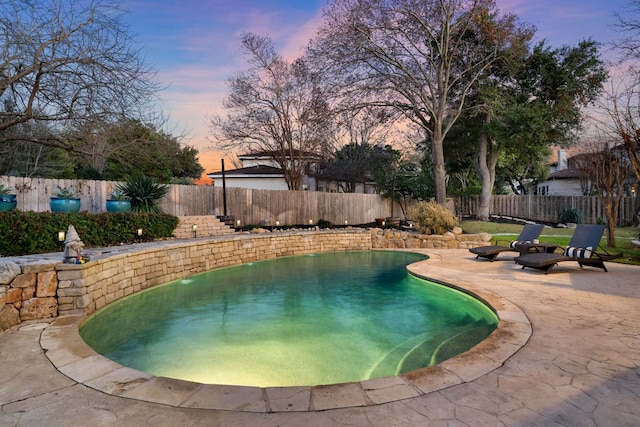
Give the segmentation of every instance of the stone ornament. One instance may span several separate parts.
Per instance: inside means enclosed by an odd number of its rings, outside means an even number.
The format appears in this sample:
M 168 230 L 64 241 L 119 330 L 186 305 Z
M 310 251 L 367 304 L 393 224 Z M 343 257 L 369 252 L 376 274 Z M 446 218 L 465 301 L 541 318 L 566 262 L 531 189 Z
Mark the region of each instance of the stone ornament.
M 85 246 L 76 231 L 73 225 L 69 225 L 64 243 L 65 243 L 64 254 L 64 263 L 77 263 L 77 260 L 82 259 L 81 253 Z

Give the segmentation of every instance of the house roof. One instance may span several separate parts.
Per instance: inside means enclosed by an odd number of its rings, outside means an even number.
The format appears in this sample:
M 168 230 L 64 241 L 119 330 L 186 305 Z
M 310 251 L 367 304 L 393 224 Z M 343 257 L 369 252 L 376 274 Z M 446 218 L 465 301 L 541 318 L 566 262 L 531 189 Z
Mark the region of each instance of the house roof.
M 268 177 L 282 177 L 283 175 L 282 170 L 279 168 L 263 165 L 253 166 L 225 171 L 225 177 L 253 177 L 257 176 Z M 207 173 L 208 178 L 222 178 L 222 172 Z
M 553 173 L 549 175 L 548 180 L 563 179 L 579 179 L 583 177 L 583 173 L 579 170 L 573 169 L 563 169 Z
M 269 159 L 279 157 L 279 153 L 276 151 L 257 151 L 238 155 L 239 160 L 248 159 Z M 313 159 L 320 158 L 318 154 L 308 151 L 296 149 L 291 150 L 294 157 L 303 158 L 309 158 Z

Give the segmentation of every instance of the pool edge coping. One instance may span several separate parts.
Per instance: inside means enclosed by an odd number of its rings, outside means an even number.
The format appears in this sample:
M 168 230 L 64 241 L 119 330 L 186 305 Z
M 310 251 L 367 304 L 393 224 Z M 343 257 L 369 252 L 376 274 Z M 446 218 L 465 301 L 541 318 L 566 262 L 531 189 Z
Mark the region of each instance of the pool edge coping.
M 156 376 L 123 366 L 98 354 L 81 339 L 78 327 L 87 316 L 83 313 L 59 316 L 42 330 L 40 344 L 46 356 L 57 370 L 75 382 L 110 395 L 182 408 L 207 409 L 261 413 L 284 412 L 306 412 L 379 405 L 416 397 L 475 380 L 498 368 L 526 344 L 532 333 L 531 323 L 522 310 L 514 304 L 497 294 L 468 283 L 462 283 L 452 278 L 442 281 L 428 268 L 437 260 L 437 256 L 408 265 L 409 271 L 416 276 L 448 285 L 466 292 L 489 305 L 499 317 L 498 327 L 483 341 L 468 351 L 438 364 L 396 376 L 330 385 L 283 387 L 260 387 L 206 384 Z M 428 255 L 430 251 L 412 250 Z

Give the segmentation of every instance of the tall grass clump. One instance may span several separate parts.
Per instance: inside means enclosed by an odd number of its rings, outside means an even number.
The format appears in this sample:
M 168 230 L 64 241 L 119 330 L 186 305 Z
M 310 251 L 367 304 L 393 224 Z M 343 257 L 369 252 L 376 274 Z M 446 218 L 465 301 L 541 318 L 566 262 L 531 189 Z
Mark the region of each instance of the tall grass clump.
M 441 235 L 453 229 L 459 223 L 452 212 L 445 207 L 433 201 L 421 202 L 409 208 L 407 212 L 407 218 L 415 222 L 417 230 L 424 234 L 436 234 Z

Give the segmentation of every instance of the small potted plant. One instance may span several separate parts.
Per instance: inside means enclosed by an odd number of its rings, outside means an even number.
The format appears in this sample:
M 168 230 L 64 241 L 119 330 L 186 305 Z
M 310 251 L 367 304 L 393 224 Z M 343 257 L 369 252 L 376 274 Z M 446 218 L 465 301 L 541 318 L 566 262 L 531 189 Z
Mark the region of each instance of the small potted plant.
M 64 188 L 58 187 L 55 196 L 50 198 L 50 208 L 52 212 L 78 212 L 81 206 L 80 199 L 76 197 L 74 190 L 70 188 Z
M 128 197 L 123 190 L 117 188 L 112 191 L 110 197 L 106 201 L 106 208 L 107 212 L 129 212 L 131 209 L 131 203 Z
M 17 205 L 16 195 L 11 193 L 11 189 L 3 185 L 5 184 L 0 183 L 0 212 L 5 212 L 10 211 L 15 209 Z

